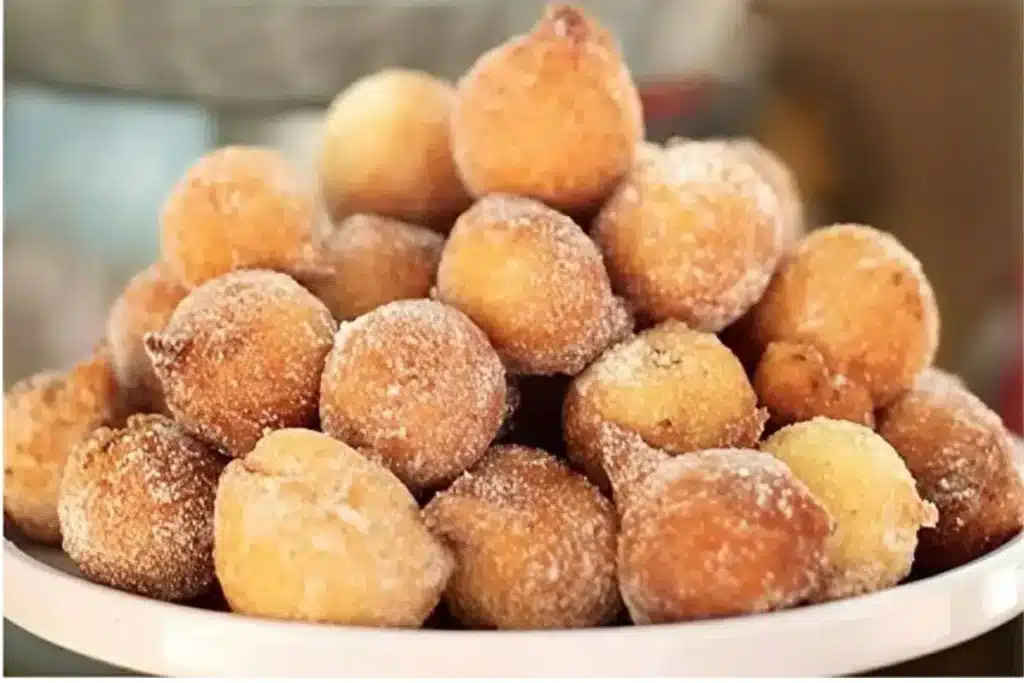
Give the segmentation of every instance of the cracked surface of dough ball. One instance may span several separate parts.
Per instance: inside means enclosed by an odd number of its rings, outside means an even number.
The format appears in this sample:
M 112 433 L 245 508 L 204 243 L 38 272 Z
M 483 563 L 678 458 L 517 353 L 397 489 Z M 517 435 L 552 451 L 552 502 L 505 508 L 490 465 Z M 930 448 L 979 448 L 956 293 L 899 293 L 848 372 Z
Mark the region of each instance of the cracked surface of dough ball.
M 837 599 L 876 591 L 896 585 L 910 573 L 920 528 L 934 527 L 938 516 L 935 506 L 921 499 L 915 487 L 915 480 L 898 454 L 885 440 L 866 427 L 846 421 L 819 417 L 780 429 L 762 444 L 762 449 L 785 462 L 819 499 L 836 522 L 836 531 L 829 543 L 828 554 L 831 570 L 817 600 Z
M 1014 465 L 1014 444 L 1001 419 L 966 388 L 958 378 L 938 369 L 928 369 L 919 377 L 912 389 L 880 412 L 879 432 L 900 455 L 915 478 L 921 495 L 938 507 L 939 519 L 935 529 L 925 529 L 920 533 L 915 563 L 930 571 L 950 569 L 967 563 L 1000 546 L 1024 529 L 1024 482 Z
M 459 218 L 442 253 L 436 289 L 440 299 L 464 312 L 484 331 L 511 370 L 518 374 L 576 374 L 606 348 L 632 331 L 632 318 L 621 300 L 614 297 L 600 254 L 580 227 L 568 217 L 531 199 L 495 194 L 481 200 Z
M 449 121 L 454 92 L 450 83 L 422 72 L 402 69 L 387 69 L 361 78 L 337 96 L 327 113 L 319 160 L 320 182 L 326 203 L 335 220 L 356 213 L 372 213 L 417 223 L 437 226 L 439 221 L 450 221 L 469 205 L 470 200 L 456 170 L 452 152 Z
M 415 499 L 394 475 L 346 445 L 323 434 L 303 429 L 285 429 L 268 434 L 246 457 L 230 462 L 221 478 L 216 498 L 214 558 L 217 576 L 232 611 L 272 618 L 361 626 L 419 627 L 437 605 L 454 566 L 449 551 L 427 530 Z
M 60 481 L 68 458 L 73 448 L 96 429 L 120 418 L 120 407 L 116 382 L 108 360 L 102 351 L 66 372 L 41 372 L 15 384 L 6 392 L 4 400 L 4 512 L 19 530 L 34 541 L 53 545 L 61 543 L 61 534 L 57 508 Z
M 311 276 L 306 282 L 312 292 L 325 303 L 337 320 L 351 320 L 382 305 L 399 300 L 427 298 L 433 285 L 443 244 L 442 236 L 426 228 L 375 215 L 357 214 L 342 220 L 324 241 L 321 253 L 321 263 L 325 268 L 325 273 Z
M 933 291 L 916 258 L 892 236 L 867 226 L 842 224 L 816 230 L 805 237 L 785 260 L 752 315 L 752 332 L 758 348 L 765 349 L 771 342 L 786 341 L 798 342 L 818 350 L 831 373 L 870 395 L 875 408 L 881 407 L 909 388 L 918 374 L 932 363 L 938 343 L 939 319 Z M 778 407 L 767 405 L 771 412 Z
M 782 462 L 766 454 L 747 449 L 714 449 L 661 460 L 631 489 L 629 497 L 617 498 L 621 521 L 618 549 L 618 571 L 621 595 L 635 623 L 650 624 L 768 612 L 796 605 L 818 590 L 824 577 L 826 546 L 833 526 L 829 515 L 808 488 L 798 480 Z M 639 455 L 621 450 L 618 457 Z
M 320 413 L 323 431 L 354 447 L 371 449 L 406 485 L 416 492 L 448 484 L 480 458 L 495 438 L 505 416 L 507 391 L 504 367 L 483 333 L 462 312 L 431 299 L 390 303 L 341 326 L 327 360 L 321 386 Z
M 773 425 L 780 426 L 808 420 L 817 416 L 846 420 L 871 427 L 875 424 L 873 400 L 866 389 L 860 385 L 849 382 L 845 376 L 829 365 L 822 353 L 813 346 L 797 342 L 774 342 L 768 345 L 757 366 L 753 382 L 755 390 L 762 404 L 769 406 Z
M 269 271 L 236 271 L 195 288 L 180 303 L 162 332 L 147 334 L 145 342 L 172 416 L 186 429 L 230 456 L 239 457 L 251 449 L 267 429 L 314 426 L 317 422 L 320 379 L 327 354 L 331 350 L 336 324 L 326 306 L 287 275 Z
M 470 192 L 477 197 L 497 192 L 533 197 L 559 210 L 575 214 L 593 211 L 610 193 L 633 163 L 637 143 L 643 139 L 644 129 L 641 106 L 634 82 L 611 35 L 578 8 L 550 3 L 533 29 L 483 54 L 458 83 L 452 114 L 452 140 L 457 167 Z
M 609 349 L 571 383 L 564 406 L 564 432 L 570 461 L 582 469 L 594 483 L 607 490 L 608 482 L 601 461 L 601 428 L 606 422 L 636 434 L 649 444 L 675 454 L 724 447 L 752 447 L 757 444 L 765 421 L 765 413 L 757 407 L 757 399 L 742 366 L 732 353 L 712 334 L 696 331 L 677 321 L 667 321 Z
M 61 482 L 59 512 L 64 550 L 87 578 L 95 582 L 158 599 L 173 601 L 187 600 L 204 594 L 214 586 L 213 552 L 213 512 L 218 479 L 225 463 L 214 451 L 163 415 L 132 415 L 123 429 L 100 429 L 71 453 Z
M 188 294 L 188 289 L 171 276 L 166 266 L 158 262 L 153 264 L 133 277 L 110 309 L 106 327 L 106 336 L 110 346 L 113 368 L 126 405 L 134 412 L 149 412 L 164 413 L 167 409 L 161 385 L 154 372 L 144 344 L 146 333 L 162 331 L 178 304 Z
M 615 574 L 617 518 L 612 504 L 585 479 L 544 451 L 515 445 L 493 446 L 480 462 L 432 500 L 425 510 L 427 525 L 450 545 L 457 565 L 444 597 L 451 613 L 464 625 L 485 628 L 512 629 L 544 629 L 577 628 L 606 624 L 615 618 L 621 606 Z
M 232 271 L 246 269 L 270 269 L 298 275 L 314 267 L 316 241 L 324 219 L 312 184 L 279 152 L 267 148 L 234 146 L 217 149 L 208 153 L 193 164 L 173 188 L 164 206 L 161 221 L 161 253 L 171 272 L 187 286 L 195 286 Z
M 592 234 L 604 257 L 612 283 L 634 306 L 640 318 L 653 322 L 674 318 L 702 331 L 717 332 L 734 322 L 762 296 L 783 249 L 783 223 L 779 200 L 774 190 L 739 153 L 727 146 L 712 142 L 688 142 L 666 148 L 662 153 L 633 168 L 597 217 Z

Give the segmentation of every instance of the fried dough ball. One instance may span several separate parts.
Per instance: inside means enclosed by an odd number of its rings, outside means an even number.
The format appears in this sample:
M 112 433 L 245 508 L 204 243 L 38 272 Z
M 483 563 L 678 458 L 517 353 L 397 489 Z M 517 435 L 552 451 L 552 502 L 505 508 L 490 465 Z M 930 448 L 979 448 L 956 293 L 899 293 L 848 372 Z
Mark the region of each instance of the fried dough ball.
M 231 610 L 255 616 L 360 626 L 419 627 L 439 602 L 454 565 L 449 552 L 426 528 L 415 499 L 390 472 L 344 444 L 325 435 L 303 429 L 283 429 L 267 435 L 246 457 L 230 462 L 221 478 L 216 500 L 214 557 L 217 576 Z
M 836 522 L 836 531 L 828 547 L 830 568 L 829 576 L 816 600 L 836 599 L 872 592 L 896 585 L 910 573 L 919 529 L 934 527 L 937 520 L 936 507 L 918 496 L 913 476 L 893 448 L 869 428 L 850 422 L 818 417 L 780 429 L 762 444 L 762 449 L 784 461 L 821 501 Z
M 482 55 L 458 83 L 451 123 L 456 166 L 470 191 L 476 198 L 495 192 L 533 197 L 565 213 L 585 213 L 598 207 L 633 163 L 637 145 L 645 136 L 641 106 L 634 82 L 611 35 L 577 7 L 553 3 L 547 6 L 541 18 L 528 34 L 520 35 Z
M 757 366 L 754 378 L 754 388 L 761 402 L 771 407 L 771 420 L 774 425 L 780 426 L 808 420 L 816 416 L 847 420 L 870 427 L 874 426 L 874 408 L 872 397 L 863 386 L 849 382 L 845 376 L 831 367 L 821 352 L 813 346 L 797 342 L 784 341 L 770 343 Z
M 312 292 L 325 303 L 337 320 L 350 320 L 392 301 L 427 297 L 433 285 L 443 244 L 442 236 L 428 229 L 375 215 L 357 214 L 344 219 L 325 240 L 321 257 L 327 272 L 308 278 L 306 283 Z
M 608 346 L 632 330 L 632 318 L 622 302 L 614 297 L 600 254 L 579 226 L 566 216 L 531 199 L 496 194 L 479 201 L 458 219 L 442 253 L 437 280 L 437 297 L 466 313 L 487 335 L 511 371 L 518 374 L 576 374 Z
M 428 527 L 448 543 L 456 559 L 456 569 L 444 597 L 449 610 L 461 623 L 474 627 L 506 629 L 548 629 L 588 627 L 608 623 L 618 615 L 620 604 L 615 573 L 617 519 L 613 506 L 583 477 L 575 473 L 546 452 L 517 445 L 494 446 L 476 466 L 435 497 L 425 510 Z
M 608 481 L 601 462 L 600 447 L 601 425 L 610 423 L 641 437 L 645 442 L 674 454 L 724 447 L 754 447 L 758 441 L 767 415 L 757 407 L 757 398 L 739 361 L 714 335 L 694 330 L 677 321 L 667 321 L 611 348 L 573 381 L 567 394 L 564 410 L 564 431 L 569 458 L 597 485 L 607 491 Z
M 64 549 L 86 577 L 95 582 L 158 599 L 178 602 L 202 595 L 214 585 L 213 552 L 213 512 L 218 479 L 225 463 L 214 451 L 163 415 L 132 415 L 123 429 L 101 428 L 71 453 L 60 487 L 59 517 Z
M 1000 546 L 1024 529 L 1024 482 L 1014 465 L 1014 445 L 1000 418 L 968 390 L 959 379 L 941 370 L 928 369 L 918 378 L 912 389 L 881 411 L 878 431 L 900 455 L 915 478 L 921 495 L 937 507 L 939 518 L 937 527 L 920 532 L 915 563 L 926 570 L 945 570 L 965 564 Z
M 436 225 L 438 221 L 451 220 L 467 207 L 470 201 L 456 170 L 452 154 L 449 122 L 454 92 L 450 83 L 422 72 L 400 69 L 387 69 L 361 78 L 339 94 L 328 110 L 319 159 L 319 172 L 323 196 L 335 220 L 354 213 L 374 213 L 416 223 Z
M 315 267 L 315 244 L 323 219 L 316 194 L 297 169 L 278 151 L 257 147 L 231 146 L 214 150 L 199 159 L 173 188 L 165 204 L 161 221 L 161 252 L 172 273 L 187 286 L 195 286 L 232 271 L 244 269 L 270 269 L 297 275 Z
M 162 331 L 178 304 L 188 294 L 188 289 L 171 276 L 166 266 L 157 261 L 133 277 L 110 309 L 106 329 L 114 371 L 125 402 L 133 412 L 146 412 L 163 413 L 167 411 L 162 388 L 154 372 L 144 344 L 144 337 L 147 333 Z
M 652 624 L 765 612 L 797 605 L 818 590 L 824 578 L 827 543 L 834 525 L 824 507 L 780 460 L 750 449 L 711 449 L 673 458 L 663 457 L 643 466 L 635 462 L 606 463 L 613 474 L 621 520 L 617 557 L 620 592 L 635 624 Z M 621 448 L 612 458 L 650 460 L 652 449 L 634 436 L 635 449 Z M 635 482 L 626 497 L 620 496 L 620 473 L 641 467 L 649 473 Z
M 101 351 L 66 372 L 42 372 L 17 383 L 6 392 L 4 400 L 4 480 L 3 501 L 5 514 L 21 532 L 34 541 L 53 545 L 60 544 L 61 532 L 57 509 L 60 481 L 71 450 L 97 428 L 118 421 L 121 412 L 116 383 L 108 358 Z
M 320 379 L 327 354 L 332 346 L 336 324 L 324 304 L 286 275 L 268 271 L 236 271 L 199 286 L 183 299 L 162 332 L 147 334 L 144 342 L 162 386 L 172 416 L 188 430 L 231 457 L 240 457 L 250 450 L 266 430 L 290 427 L 316 426 Z
M 870 396 L 874 408 L 883 406 L 911 386 L 916 376 L 932 363 L 938 342 L 939 319 L 933 292 L 915 257 L 892 236 L 863 225 L 836 225 L 809 233 L 786 260 L 752 314 L 752 335 L 759 349 L 764 350 L 773 342 L 796 342 L 805 350 L 814 348 L 822 358 L 818 370 L 827 370 L 828 382 L 845 386 L 845 396 L 843 414 L 847 416 L 864 393 Z M 777 364 L 792 362 L 792 355 L 768 354 L 757 372 L 769 378 L 792 371 Z M 783 393 L 774 396 L 804 404 L 799 413 L 803 417 L 809 408 L 816 408 L 813 396 L 808 399 Z M 793 412 L 790 406 L 766 403 L 772 415 Z
M 703 331 L 718 332 L 737 319 L 758 300 L 768 284 L 782 249 L 783 218 L 777 193 L 739 153 L 719 143 L 691 142 L 670 147 L 633 168 L 598 215 L 592 235 L 602 252 L 613 286 L 631 302 L 642 319 L 656 323 L 673 317 Z
M 368 448 L 414 492 L 447 485 L 482 456 L 497 434 L 506 413 L 506 380 L 501 361 L 483 334 L 462 312 L 430 299 L 392 302 L 342 326 L 326 364 L 321 386 L 320 413 L 323 431 L 356 448 Z

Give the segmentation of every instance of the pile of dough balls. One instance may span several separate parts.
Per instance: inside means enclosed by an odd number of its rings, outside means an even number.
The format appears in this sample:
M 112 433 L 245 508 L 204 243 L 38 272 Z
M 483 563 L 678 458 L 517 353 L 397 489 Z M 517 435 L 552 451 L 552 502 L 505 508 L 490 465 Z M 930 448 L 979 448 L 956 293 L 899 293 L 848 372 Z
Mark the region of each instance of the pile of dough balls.
M 975 560 L 1022 533 L 1024 488 L 1005 426 L 957 378 L 933 367 L 940 329 L 935 297 L 917 259 L 891 235 L 866 225 L 808 226 L 792 175 L 779 158 L 752 140 L 646 141 L 636 87 L 612 36 L 580 8 L 552 3 L 529 31 L 485 53 L 456 84 L 414 71 L 393 69 L 369 75 L 342 92 L 329 108 L 315 168 L 297 168 L 276 150 L 241 146 L 215 150 L 196 162 L 171 190 L 160 218 L 160 255 L 131 281 L 112 307 L 103 344 L 74 368 L 41 373 L 12 387 L 4 397 L 5 517 L 29 541 L 61 545 L 88 580 L 159 600 L 188 602 L 218 593 L 232 612 L 269 618 L 356 626 L 551 629 L 675 622 L 759 613 L 854 597 Z

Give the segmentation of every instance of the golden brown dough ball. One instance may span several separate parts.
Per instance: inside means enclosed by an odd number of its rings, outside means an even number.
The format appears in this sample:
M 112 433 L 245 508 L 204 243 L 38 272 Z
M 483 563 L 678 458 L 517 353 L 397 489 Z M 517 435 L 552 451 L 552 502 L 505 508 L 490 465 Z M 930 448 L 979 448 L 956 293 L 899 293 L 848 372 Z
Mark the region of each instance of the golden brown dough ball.
M 337 96 L 326 115 L 325 130 L 320 150 L 319 171 L 322 190 L 331 214 L 337 219 L 355 213 L 374 213 L 412 222 L 434 225 L 453 218 L 468 206 L 470 200 L 456 171 L 452 153 L 449 122 L 454 93 L 451 84 L 422 72 L 400 69 L 388 69 L 363 77 Z
M 144 337 L 147 333 L 162 331 L 178 304 L 188 294 L 188 289 L 171 276 L 166 266 L 158 261 L 133 277 L 110 309 L 106 329 L 114 371 L 124 400 L 133 412 L 153 412 L 162 413 L 167 411 L 162 388 L 154 372 L 144 344 Z
M 815 593 L 824 578 L 826 547 L 833 527 L 829 515 L 807 487 L 780 461 L 768 455 L 749 449 L 714 449 L 661 460 L 617 504 L 622 517 L 618 546 L 618 571 L 621 595 L 635 624 L 653 624 L 766 612 L 796 605 Z M 625 450 L 618 457 L 631 457 Z
M 703 331 L 718 332 L 737 319 L 759 299 L 767 285 L 781 253 L 783 224 L 780 202 L 774 190 L 747 161 L 730 147 L 712 142 L 689 142 L 669 147 L 646 162 L 634 167 L 595 220 L 593 235 L 604 257 L 613 284 L 635 307 L 640 318 L 656 323 L 673 317 Z
M 326 272 L 307 278 L 306 283 L 312 292 L 325 303 L 337 320 L 350 320 L 392 301 L 427 297 L 434 283 L 443 243 L 441 236 L 426 228 L 375 215 L 359 214 L 344 219 L 326 239 L 321 252 L 321 264 Z
M 425 510 L 427 525 L 452 548 L 457 566 L 444 596 L 450 612 L 465 626 L 501 629 L 544 629 L 575 628 L 600 625 L 612 621 L 621 607 L 615 573 L 617 517 L 611 503 L 587 481 L 544 451 L 515 445 L 493 446 L 480 462 L 432 500 Z
M 123 429 L 101 428 L 71 453 L 60 487 L 59 515 L 64 550 L 89 580 L 135 593 L 168 601 L 187 600 L 205 593 L 214 586 L 213 553 L 213 512 L 218 479 L 225 463 L 215 452 L 163 415 L 132 415 Z
M 783 428 L 762 443 L 762 449 L 784 461 L 822 503 L 836 522 L 836 530 L 828 549 L 830 574 L 816 600 L 837 599 L 875 591 L 896 585 L 910 573 L 919 529 L 934 527 L 937 517 L 936 508 L 918 495 L 913 477 L 894 449 L 869 428 L 849 422 L 819 417 Z
M 277 151 L 258 147 L 231 146 L 214 150 L 199 159 L 173 188 L 164 206 L 161 224 L 161 254 L 174 275 L 188 286 L 195 286 L 232 271 L 244 269 L 270 269 L 297 275 L 315 268 L 315 244 L 324 219 L 312 184 Z
M 327 354 L 331 350 L 336 324 L 324 304 L 286 275 L 269 271 L 236 271 L 199 286 L 183 299 L 162 332 L 150 333 L 145 338 L 146 347 L 162 385 L 171 414 L 185 428 L 229 456 L 239 457 L 248 452 L 267 429 L 317 425 L 320 379 Z
M 609 345 L 629 333 L 633 322 L 623 303 L 614 296 L 600 255 L 582 229 L 566 216 L 531 199 L 494 194 L 479 201 L 458 219 L 444 248 L 438 272 L 437 297 L 466 313 L 486 334 L 511 370 L 518 374 L 577 374 Z
M 415 499 L 388 470 L 326 435 L 302 429 L 284 429 L 266 435 L 246 457 L 230 462 L 221 478 L 216 500 L 214 557 L 217 576 L 231 610 L 255 616 L 361 626 L 419 627 L 438 603 L 454 566 L 448 550 L 427 530 Z
M 845 376 L 831 367 L 821 352 L 814 346 L 798 342 L 784 341 L 770 343 L 761 358 L 754 376 L 754 388 L 761 402 L 771 408 L 771 420 L 774 425 L 779 426 L 808 420 L 816 416 L 842 419 L 872 427 L 875 421 L 872 397 L 863 386 L 849 382 Z
M 392 302 L 342 326 L 326 364 L 321 386 L 320 413 L 323 431 L 354 447 L 369 449 L 415 492 L 446 485 L 481 457 L 498 432 L 506 413 L 506 381 L 502 363 L 482 332 L 460 311 L 430 299 Z
M 452 135 L 456 164 L 471 193 L 478 198 L 494 192 L 529 196 L 567 213 L 585 213 L 597 207 L 607 197 L 632 164 L 637 146 L 644 134 L 641 106 L 635 85 L 611 35 L 578 8 L 552 2 L 533 29 L 483 54 L 458 83 L 452 115 Z
M 898 452 L 915 478 L 921 495 L 937 507 L 940 517 L 936 528 L 921 530 L 915 563 L 928 570 L 943 570 L 959 566 L 988 553 L 1024 529 L 1024 483 L 1014 464 L 1014 445 L 1000 418 L 968 390 L 957 377 L 936 369 L 928 369 L 918 378 L 912 389 L 882 411 L 879 420 L 879 432 Z
M 67 372 L 42 372 L 17 383 L 6 392 L 4 400 L 4 484 L 3 499 L 5 515 L 29 538 L 40 543 L 60 544 L 61 536 L 57 507 L 60 482 L 70 451 L 94 430 L 119 419 L 121 412 L 115 379 L 108 360 L 101 351 Z
M 777 273 L 752 315 L 752 335 L 759 349 L 765 349 L 772 342 L 793 341 L 818 350 L 834 382 L 853 384 L 847 392 L 867 392 L 876 408 L 885 405 L 909 387 L 917 375 L 931 363 L 937 347 L 939 322 L 934 295 L 917 259 L 893 237 L 873 228 L 860 225 L 835 225 L 812 232 L 802 240 Z M 780 406 L 766 405 L 774 415 Z
M 609 349 L 571 383 L 564 408 L 564 430 L 569 459 L 583 470 L 594 483 L 607 490 L 608 483 L 601 461 L 602 426 L 608 423 L 640 436 L 649 444 L 675 454 L 721 447 L 752 447 L 757 444 L 767 415 L 757 407 L 757 399 L 739 361 L 714 335 L 694 330 L 677 321 L 667 321 Z

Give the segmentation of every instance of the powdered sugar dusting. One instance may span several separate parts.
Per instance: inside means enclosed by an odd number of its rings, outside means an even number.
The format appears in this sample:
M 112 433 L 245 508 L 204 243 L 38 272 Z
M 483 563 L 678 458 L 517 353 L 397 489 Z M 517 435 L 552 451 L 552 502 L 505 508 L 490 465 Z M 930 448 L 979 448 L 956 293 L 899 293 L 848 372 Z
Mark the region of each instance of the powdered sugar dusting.
M 130 417 L 124 430 L 101 429 L 76 449 L 69 460 L 61 486 L 59 512 L 64 549 L 90 580 L 159 599 L 184 600 L 203 594 L 213 585 L 213 510 L 218 478 L 225 463 L 212 451 L 164 416 L 137 415 Z
M 468 625 L 503 628 L 568 628 L 598 625 L 615 618 L 620 604 L 615 579 L 616 516 L 611 505 L 591 484 L 543 451 L 519 446 L 494 446 L 481 462 L 437 496 L 424 511 L 430 527 L 450 543 L 457 557 L 457 568 L 446 597 L 453 612 Z

